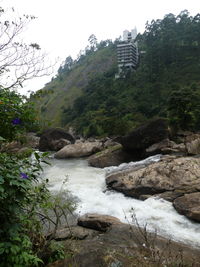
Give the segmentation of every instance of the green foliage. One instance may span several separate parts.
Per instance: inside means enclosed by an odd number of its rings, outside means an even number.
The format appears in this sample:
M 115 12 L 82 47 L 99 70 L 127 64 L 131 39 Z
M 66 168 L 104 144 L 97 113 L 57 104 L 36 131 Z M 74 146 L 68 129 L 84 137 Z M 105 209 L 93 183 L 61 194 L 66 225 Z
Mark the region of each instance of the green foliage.
M 33 183 L 37 181 L 38 173 L 41 169 L 39 156 L 36 162 L 31 164 L 29 159 L 19 160 L 6 154 L 2 153 L 0 155 L 0 218 L 1 223 L 0 236 L 0 244 L 1 266 L 36 266 L 41 260 L 33 253 L 33 245 L 31 241 L 30 233 L 33 229 L 31 221 L 34 207 L 33 205 L 34 199 L 32 193 L 34 187 Z
M 47 249 L 50 251 L 50 256 L 54 254 L 53 258 L 63 258 L 63 252 L 62 247 L 50 247 L 51 243 L 51 239 L 47 240 L 44 234 L 44 227 L 43 222 L 50 222 L 54 224 L 54 234 L 59 224 L 61 215 L 67 217 L 67 213 L 72 212 L 73 206 L 70 201 L 62 202 L 60 197 L 52 196 L 47 188 L 47 181 L 43 182 L 38 178 L 42 169 L 42 164 L 47 163 L 44 158 L 48 155 L 45 153 L 41 156 L 35 152 L 35 160 L 31 159 L 30 156 L 32 149 L 28 149 L 16 157 L 5 153 L 0 153 L 0 254 L 0 266 L 4 267 L 41 266 L 43 263 L 43 255 Z M 11 21 L 7 20 L 3 21 L 4 10 L 0 7 L 0 32 L 2 39 L 0 50 L 1 57 L 0 68 L 1 81 L 0 88 L 0 145 L 5 142 L 14 141 L 25 142 L 24 134 L 28 131 L 34 131 L 38 129 L 38 123 L 36 119 L 33 104 L 25 97 L 20 95 L 10 88 L 21 86 L 25 80 L 46 74 L 50 67 L 44 67 L 44 55 L 40 54 L 40 48 L 38 44 L 34 43 L 27 45 L 23 43 L 15 42 L 21 39 L 18 36 L 29 21 L 35 17 L 25 15 L 21 18 Z M 49 214 L 49 209 L 53 209 L 54 213 L 59 216 L 51 218 Z
M 7 90 L 9 89 L 0 88 L 0 120 L 1 124 L 0 131 L 0 136 L 10 141 L 26 131 L 30 131 L 37 130 L 38 124 L 37 120 L 35 118 L 35 114 L 33 105 L 34 104 L 27 101 L 26 97 L 20 95 L 13 91 Z
M 169 97 L 168 106 L 168 117 L 170 121 L 171 124 L 175 130 L 181 129 L 188 130 L 194 130 L 199 128 L 200 116 L 200 92 L 194 89 L 193 85 L 191 88 L 185 88 L 173 91 Z
M 199 115 L 199 108 L 200 80 L 199 76 L 200 68 L 200 14 L 191 17 L 187 11 L 183 11 L 177 16 L 170 14 L 166 15 L 162 20 L 154 20 L 150 23 L 147 23 L 145 32 L 137 37 L 139 48 L 143 53 L 140 54 L 140 64 L 136 72 L 127 74 L 125 79 L 114 80 L 114 71 L 110 70 L 109 72 L 97 76 L 89 81 L 88 85 L 84 87 L 82 96 L 78 97 L 74 102 L 73 106 L 64 108 L 62 116 L 62 126 L 73 126 L 77 131 L 85 136 L 123 135 L 146 120 L 159 116 L 164 117 L 168 117 L 172 126 L 176 126 L 176 129 L 196 130 L 200 130 Z
M 108 73 L 100 76 L 97 78 L 92 80 L 85 89 L 83 96 L 76 99 L 72 108 L 65 109 L 63 113 L 63 125 L 73 123 L 78 132 L 88 137 L 90 136 L 94 136 L 117 135 L 115 134 L 124 135 L 131 128 L 137 125 L 139 120 L 141 123 L 146 117 L 139 114 L 141 113 L 137 110 L 137 104 L 134 99 L 135 96 L 130 84 L 130 79 L 124 80 L 114 80 L 115 69 Z M 135 122 L 135 117 L 139 118 L 137 122 Z
M 64 247 L 64 245 L 60 243 L 53 241 L 52 241 L 50 245 L 51 255 L 49 259 L 49 263 L 56 262 L 54 261 L 60 260 L 65 258 Z
M 4 267 L 17 266 L 37 266 L 44 259 L 47 264 L 51 260 L 55 260 L 59 258 L 63 258 L 64 254 L 62 247 L 53 246 L 51 241 L 56 231 L 63 221 L 67 222 L 67 215 L 73 212 L 75 204 L 68 200 L 67 192 L 61 192 L 57 195 L 52 195 L 47 188 L 46 181 L 42 183 L 38 181 L 38 176 L 42 169 L 41 164 L 42 162 L 46 163 L 45 159 L 46 153 L 41 156 L 35 152 L 35 159 L 32 163 L 30 159 L 19 159 L 1 152 L 0 157 L 0 221 L 1 225 L 0 234 L 0 253 L 1 261 L 0 266 Z M 51 231 L 51 238 L 46 240 L 45 235 Z M 49 259 L 45 259 L 46 250 L 48 251 Z
M 170 14 L 165 15 L 163 19 L 154 20 L 146 24 L 146 29 L 144 33 L 137 36 L 137 40 L 140 53 L 140 63 L 136 71 L 132 73 L 127 73 L 126 78 L 117 80 L 114 78 L 117 71 L 116 52 L 116 46 L 119 41 L 118 39 L 113 43 L 109 40 L 99 42 L 98 44 L 95 36 L 91 35 L 89 39 L 90 44 L 73 63 L 69 56 L 66 60 L 65 65 L 61 67 L 57 77 L 44 88 L 44 92 L 53 90 L 53 94 L 45 94 L 38 102 L 39 107 L 42 108 L 41 117 L 52 121 L 52 125 L 66 127 L 74 126 L 78 133 L 87 137 L 91 136 L 122 135 L 144 122 L 155 117 L 168 117 L 172 125 L 176 125 L 179 128 L 190 130 L 200 130 L 198 104 L 194 102 L 191 96 L 199 100 L 200 82 L 199 74 L 200 70 L 200 14 L 193 17 L 185 10 L 177 16 Z M 179 111 L 175 109 L 175 97 L 179 103 Z M 186 97 L 184 88 L 188 88 L 188 92 Z M 177 97 L 174 96 L 174 92 L 178 90 Z M 67 72 L 64 71 L 66 65 Z

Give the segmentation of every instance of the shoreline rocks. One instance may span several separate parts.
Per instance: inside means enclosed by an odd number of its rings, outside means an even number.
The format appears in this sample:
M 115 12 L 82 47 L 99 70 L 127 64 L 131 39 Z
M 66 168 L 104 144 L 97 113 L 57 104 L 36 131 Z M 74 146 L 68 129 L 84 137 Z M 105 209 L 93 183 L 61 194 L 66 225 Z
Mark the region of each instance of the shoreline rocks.
M 55 158 L 59 159 L 72 158 L 85 157 L 95 153 L 98 152 L 103 149 L 102 144 L 102 143 L 97 141 L 95 142 L 79 142 L 65 146 L 55 154 Z
M 165 139 L 169 137 L 170 134 L 167 122 L 167 120 L 159 118 L 151 121 L 135 129 L 127 135 L 122 137 L 119 141 L 122 145 L 124 149 L 132 154 L 136 159 L 140 159 L 145 157 L 145 150 L 152 145 L 160 142 Z
M 51 128 L 47 130 L 41 135 L 39 143 L 39 150 L 42 151 L 57 151 L 59 150 L 66 145 L 75 143 L 75 140 L 73 136 L 65 131 L 65 130 L 58 128 Z
M 200 191 L 200 158 L 185 157 L 177 158 L 173 156 L 169 156 L 167 157 L 163 157 L 160 161 L 151 164 L 146 167 L 140 168 L 137 170 L 131 169 L 112 174 L 107 176 L 106 179 L 107 186 L 112 189 L 122 192 L 129 196 L 139 198 L 139 196 L 144 194 L 148 194 L 152 195 L 169 191 L 175 191 L 185 193 L 191 193 L 195 192 Z
M 118 145 L 113 146 L 105 149 L 100 152 L 93 155 L 88 159 L 88 162 L 90 166 L 101 168 L 112 166 L 116 166 L 121 164 L 122 163 L 126 162 L 130 162 L 132 158 L 130 154 L 123 150 L 122 151 L 122 147 L 119 143 Z
M 177 264 L 180 262 L 186 266 L 188 262 L 191 266 L 198 267 L 200 263 L 199 260 L 199 250 L 188 245 L 169 240 L 167 238 L 163 238 L 156 234 L 148 232 L 138 226 L 131 225 L 123 223 L 118 223 L 117 218 L 113 217 L 111 221 L 117 221 L 117 223 L 111 224 L 106 231 L 97 231 L 89 229 L 87 223 L 87 228 L 80 226 L 75 226 L 71 228 L 72 234 L 69 234 L 66 228 L 58 230 L 56 234 L 56 240 L 62 240 L 62 244 L 65 246 L 66 252 L 70 251 L 70 255 L 64 259 L 48 265 L 50 267 L 76 266 L 87 267 L 114 266 L 154 266 L 161 263 L 167 263 L 171 265 Z M 99 221 L 102 225 L 106 224 L 108 219 L 108 215 L 93 214 L 96 219 L 96 227 Z M 86 218 L 92 214 L 84 214 L 81 219 Z
M 173 204 L 175 208 L 180 214 L 184 215 L 190 219 L 200 222 L 200 192 L 196 192 L 194 193 L 186 194 L 183 196 L 176 198 Z
M 102 215 L 94 213 L 90 213 L 92 214 L 86 214 L 78 218 L 78 225 L 81 226 L 99 231 L 105 232 L 113 225 L 118 224 L 122 224 L 120 220 L 117 218 L 112 216 L 106 215 Z
M 200 157 L 182 157 L 178 158 L 174 156 L 164 156 L 159 162 L 153 163 L 145 167 L 143 166 L 114 173 L 106 176 L 106 183 L 109 189 L 115 190 L 123 193 L 124 195 L 142 200 L 152 196 L 157 196 L 166 200 L 173 202 L 175 208 L 179 213 L 183 214 L 189 218 L 200 222 Z

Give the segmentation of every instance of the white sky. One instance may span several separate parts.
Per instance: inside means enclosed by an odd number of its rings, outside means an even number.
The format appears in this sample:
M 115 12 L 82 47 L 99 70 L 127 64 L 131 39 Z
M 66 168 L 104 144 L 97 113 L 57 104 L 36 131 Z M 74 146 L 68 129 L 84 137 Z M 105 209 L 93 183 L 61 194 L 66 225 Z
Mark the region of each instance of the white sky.
M 120 36 L 125 29 L 130 30 L 136 26 L 139 32 L 143 32 L 145 27 L 145 23 L 154 19 L 162 19 L 165 14 L 172 13 L 176 15 L 186 8 L 192 16 L 200 12 L 200 1 L 198 0 L 148 0 L 97 0 L 19 0 L 1 0 L 0 3 L 3 7 L 14 7 L 19 14 L 28 14 L 36 16 L 38 18 L 31 23 L 25 34 L 25 38 L 29 41 L 36 42 L 40 45 L 42 49 L 49 53 L 50 59 L 60 58 L 60 62 L 70 55 L 75 59 L 80 50 L 86 47 L 88 38 L 91 34 L 95 34 L 98 40 L 114 39 Z M 50 81 L 51 77 L 37 78 L 25 85 L 24 91 L 29 89 L 34 91 L 42 88 L 44 84 Z

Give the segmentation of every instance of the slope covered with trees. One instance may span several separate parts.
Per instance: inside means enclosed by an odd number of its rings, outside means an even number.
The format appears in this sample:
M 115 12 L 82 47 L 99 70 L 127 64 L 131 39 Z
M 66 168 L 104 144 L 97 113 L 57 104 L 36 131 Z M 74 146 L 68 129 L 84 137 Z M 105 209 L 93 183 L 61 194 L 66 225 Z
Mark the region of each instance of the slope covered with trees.
M 53 85 L 55 94 L 50 100 L 50 96 L 47 101 L 52 101 L 52 105 L 57 106 L 56 102 L 56 98 L 61 89 L 56 83 L 59 79 L 63 79 L 63 85 L 67 82 L 71 82 L 71 92 L 75 93 L 78 87 L 78 92 L 74 95 L 73 100 L 68 103 L 66 99 L 70 93 L 70 90 L 65 91 L 65 96 L 62 105 L 62 110 L 60 120 L 56 120 L 57 125 L 66 126 L 73 126 L 77 131 L 85 136 L 96 136 L 124 134 L 132 128 L 145 121 L 158 116 L 167 117 L 175 128 L 190 130 L 199 130 L 200 112 L 200 75 L 200 15 L 190 16 L 189 11 L 183 11 L 177 16 L 170 14 L 166 15 L 162 20 L 156 20 L 146 24 L 146 29 L 144 33 L 137 36 L 140 54 L 140 63 L 135 73 L 126 73 L 126 79 L 115 79 L 116 68 L 113 68 L 117 61 L 112 60 L 113 65 L 106 63 L 113 58 L 116 51 L 116 41 L 114 44 L 110 42 L 106 47 L 99 49 L 90 49 L 88 54 L 66 74 L 58 73 L 58 77 L 45 88 L 50 90 Z M 83 83 L 83 77 L 78 81 L 82 84 L 81 91 L 78 85 L 74 86 L 74 83 L 71 77 L 76 75 L 80 67 L 83 70 L 82 75 L 87 75 L 87 82 Z M 95 68 L 95 75 L 92 75 L 87 72 L 88 67 L 92 69 L 99 64 L 99 68 Z M 47 111 L 43 110 L 42 116 L 46 116 L 51 105 L 47 103 L 46 105 Z M 103 64 L 108 68 L 102 68 Z M 106 50 L 108 54 L 103 54 Z
M 102 41 L 99 43 L 94 42 L 95 39 L 92 34 L 89 39 L 90 45 L 86 47 L 84 51 L 81 51 L 76 60 L 73 60 L 70 56 L 66 58 L 64 64 L 58 69 L 58 73 L 56 77 L 51 80 L 43 89 L 38 91 L 34 96 L 38 107 L 40 120 L 46 125 L 46 122 L 50 121 L 52 126 L 61 126 L 61 120 L 62 114 L 64 109 L 72 107 L 75 99 L 83 94 L 83 88 L 87 85 L 89 81 L 95 77 L 108 71 L 113 68 L 116 68 L 116 60 L 115 49 L 114 45 L 110 40 Z

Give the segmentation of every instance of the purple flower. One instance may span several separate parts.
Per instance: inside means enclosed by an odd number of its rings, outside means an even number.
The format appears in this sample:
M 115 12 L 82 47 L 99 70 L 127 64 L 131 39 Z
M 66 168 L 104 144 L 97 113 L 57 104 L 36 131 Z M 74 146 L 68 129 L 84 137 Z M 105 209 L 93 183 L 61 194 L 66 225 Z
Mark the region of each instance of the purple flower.
M 20 173 L 21 178 L 24 179 L 28 179 L 28 178 L 27 174 L 23 173 Z
M 21 119 L 20 118 L 16 118 L 12 120 L 12 124 L 14 125 L 18 125 L 21 124 Z

